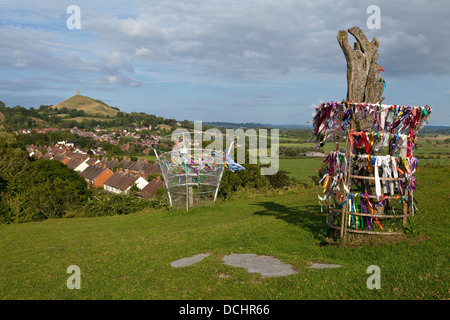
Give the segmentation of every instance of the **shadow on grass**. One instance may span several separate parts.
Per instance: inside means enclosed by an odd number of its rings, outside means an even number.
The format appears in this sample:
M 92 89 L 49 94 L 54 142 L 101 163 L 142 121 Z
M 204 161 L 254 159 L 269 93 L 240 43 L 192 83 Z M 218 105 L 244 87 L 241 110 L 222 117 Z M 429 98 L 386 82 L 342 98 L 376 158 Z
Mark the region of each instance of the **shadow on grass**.
M 271 201 L 262 201 L 254 204 L 254 205 L 263 207 L 263 209 L 254 213 L 258 215 L 271 215 L 288 223 L 293 224 L 312 233 L 315 238 L 319 240 L 323 240 L 329 230 L 325 222 L 326 217 L 325 214 L 320 212 L 320 206 L 309 205 L 297 206 L 290 206 L 290 207 Z

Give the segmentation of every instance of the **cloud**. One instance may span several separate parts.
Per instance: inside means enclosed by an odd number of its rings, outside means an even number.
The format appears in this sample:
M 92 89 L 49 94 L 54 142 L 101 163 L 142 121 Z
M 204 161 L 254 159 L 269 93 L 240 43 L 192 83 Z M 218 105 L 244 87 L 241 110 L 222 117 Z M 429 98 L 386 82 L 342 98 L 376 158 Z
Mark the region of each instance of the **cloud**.
M 141 85 L 141 81 L 134 79 L 128 75 L 134 73 L 134 68 L 127 60 L 123 54 L 116 52 L 108 52 L 103 51 L 95 53 L 98 58 L 93 65 L 97 68 L 99 74 L 101 74 L 101 78 L 99 82 L 104 84 L 111 85 L 117 85 L 129 87 L 136 87 Z
M 13 67 L 36 67 L 63 70 L 100 70 L 102 78 L 114 75 L 110 68 L 105 68 L 105 62 L 96 60 L 99 46 L 120 55 L 132 65 L 165 63 L 181 70 L 188 70 L 198 77 L 211 76 L 226 79 L 242 79 L 247 80 L 270 79 L 275 80 L 287 75 L 308 73 L 337 73 L 345 69 L 345 59 L 336 39 L 337 32 L 358 24 L 370 39 L 376 36 L 381 41 L 379 62 L 392 77 L 424 73 L 446 74 L 450 72 L 448 53 L 450 46 L 449 41 L 442 41 L 450 27 L 449 19 L 444 19 L 444 12 L 448 11 L 450 5 L 440 4 L 431 5 L 426 1 L 417 1 L 413 3 L 402 1 L 394 3 L 382 1 L 378 4 L 381 9 L 381 30 L 368 30 L 365 25 L 367 17 L 366 8 L 371 3 L 343 1 L 331 5 L 326 1 L 295 1 L 291 0 L 269 1 L 194 1 L 184 2 L 168 0 L 143 2 L 131 0 L 128 5 L 120 4 L 113 5 L 103 1 L 96 4 L 80 1 L 82 29 L 79 33 L 84 35 L 84 56 L 72 57 L 68 63 L 67 54 L 71 50 L 46 44 L 53 43 L 70 45 L 68 36 L 63 37 L 60 31 L 17 26 L 0 27 L 1 45 L 0 52 L 1 64 Z M 29 5 L 27 16 L 41 26 L 43 22 L 36 19 L 42 11 L 42 7 Z M 54 20 L 58 7 L 57 2 L 48 2 L 46 8 L 51 14 L 44 21 Z M 124 78 L 133 79 L 131 68 L 120 68 Z M 10 20 L 18 21 L 17 13 L 26 11 L 22 7 Z M 417 24 L 418 19 L 424 23 Z
M 28 61 L 25 56 L 23 52 L 24 51 L 19 50 L 15 49 L 17 50 L 14 50 L 13 55 L 12 57 L 13 61 L 12 67 L 19 68 L 23 68 L 27 66 Z
M 70 43 L 70 37 L 64 36 L 58 32 L 37 30 L 31 27 L 7 26 L 0 28 L 0 36 L 2 40 L 0 44 L 0 68 L 7 70 L 22 69 L 28 72 L 37 71 L 48 74 L 52 74 L 66 79 L 87 78 L 97 78 L 97 83 L 112 84 L 123 86 L 139 86 L 141 82 L 131 77 L 134 72 L 134 67 L 127 59 L 123 53 L 101 51 L 89 45 L 80 50 L 76 45 Z M 91 74 L 86 77 L 85 73 Z
M 141 56 L 145 56 L 151 54 L 151 51 L 148 49 L 144 47 L 139 47 L 141 48 L 135 48 L 135 56 L 139 57 Z
M 386 70 L 382 75 L 387 80 L 387 94 L 404 82 L 406 90 L 394 98 L 406 101 L 420 99 L 426 92 L 414 92 L 411 80 L 418 84 L 440 77 L 434 84 L 446 83 L 450 74 L 450 42 L 445 40 L 449 38 L 450 22 L 447 16 L 450 9 L 449 1 L 433 2 L 422 0 L 376 1 L 381 10 L 381 29 L 369 30 L 365 24 L 369 16 L 366 11 L 372 0 L 357 1 L 343 0 L 331 3 L 327 0 L 192 0 L 188 1 L 168 0 L 92 1 L 78 0 L 76 4 L 81 8 L 81 30 L 68 30 L 66 24 L 68 3 L 55 0 L 37 2 L 4 0 L 0 13 L 0 69 L 2 73 L 1 89 L 14 93 L 22 85 L 25 90 L 60 90 L 78 85 L 97 91 L 105 91 L 120 103 L 129 105 L 128 99 L 137 104 L 157 100 L 161 107 L 171 105 L 173 110 L 185 103 L 193 107 L 188 111 L 181 108 L 179 112 L 196 112 L 197 102 L 220 108 L 227 104 L 231 107 L 253 110 L 256 105 L 292 108 L 301 103 L 306 114 L 319 100 L 342 99 L 345 95 L 346 60 L 336 38 L 338 31 L 359 25 L 370 41 L 374 36 L 380 40 L 378 63 Z M 435 101 L 444 101 L 449 89 L 427 83 L 428 87 L 440 92 Z M 228 90 L 235 90 L 233 101 L 217 101 L 217 95 L 223 98 Z M 43 80 L 37 86 L 33 82 L 38 76 L 51 80 Z M 121 94 L 115 94 L 120 86 L 134 90 L 121 90 Z M 125 91 L 134 92 L 131 97 L 124 95 Z M 282 93 L 270 93 L 274 87 Z M 349 35 L 350 44 L 356 41 Z
M 119 73 L 108 75 L 103 75 L 100 80 L 96 82 L 100 84 L 113 85 L 118 85 L 126 87 L 137 87 L 141 86 L 142 82 L 138 80 L 133 79 L 130 77 L 124 74 L 119 72 Z
M 162 30 L 154 25 L 146 19 L 124 18 L 120 18 L 108 16 L 97 16 L 87 19 L 84 23 L 85 32 L 86 31 L 99 38 L 102 43 L 114 49 L 125 54 L 137 54 L 137 56 L 148 55 L 151 53 L 154 57 L 158 56 L 160 60 L 166 53 L 165 48 L 167 41 L 166 36 Z
M 433 11 L 428 14 L 442 16 L 443 12 L 434 12 L 450 8 L 440 5 L 435 10 L 425 1 L 419 1 L 411 4 L 406 1 L 394 4 L 386 1 L 380 2 L 382 27 L 379 31 L 367 30 L 366 21 L 369 15 L 365 12 L 370 2 L 356 4 L 349 1 L 341 1 L 332 6 L 326 1 L 247 1 L 235 2 L 213 1 L 191 1 L 184 3 L 169 0 L 163 2 L 159 1 L 139 2 L 135 4 L 138 12 L 134 18 L 100 17 L 85 22 L 87 29 L 98 37 L 104 43 L 125 54 L 134 55 L 140 62 L 153 63 L 169 63 L 183 67 L 195 68 L 198 76 L 211 75 L 228 79 L 275 79 L 288 74 L 301 74 L 307 72 L 327 73 L 342 72 L 345 59 L 336 39 L 337 31 L 359 25 L 371 37 L 377 36 L 380 40 L 380 63 L 389 67 L 392 76 L 404 76 L 423 72 L 434 73 L 449 73 L 449 67 L 441 65 L 449 59 L 444 53 L 450 50 L 449 44 L 442 45 L 440 39 L 450 27 L 448 19 L 436 20 L 423 17 L 417 10 Z M 427 21 L 427 26 L 414 23 L 419 17 Z M 443 50 L 435 52 L 436 46 L 441 46 Z

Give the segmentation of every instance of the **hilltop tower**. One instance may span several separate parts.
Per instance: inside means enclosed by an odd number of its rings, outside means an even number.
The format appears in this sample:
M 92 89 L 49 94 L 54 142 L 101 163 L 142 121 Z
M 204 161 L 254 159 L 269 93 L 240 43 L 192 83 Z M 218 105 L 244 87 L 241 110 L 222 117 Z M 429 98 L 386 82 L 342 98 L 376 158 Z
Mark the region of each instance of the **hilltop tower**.
M 80 90 L 78 88 L 77 90 L 77 94 L 79 97 L 80 93 Z

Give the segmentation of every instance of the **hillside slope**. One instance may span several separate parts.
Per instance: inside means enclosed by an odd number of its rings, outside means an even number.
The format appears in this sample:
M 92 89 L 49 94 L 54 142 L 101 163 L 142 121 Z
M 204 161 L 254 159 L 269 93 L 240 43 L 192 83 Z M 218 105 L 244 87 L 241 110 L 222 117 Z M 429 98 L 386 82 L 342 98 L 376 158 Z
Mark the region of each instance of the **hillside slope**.
M 89 300 L 97 299 L 162 300 L 372 300 L 448 300 L 448 238 L 449 222 L 446 216 L 450 198 L 448 192 L 450 180 L 443 178 L 444 167 L 424 166 L 416 175 L 421 187 L 416 194 L 420 210 L 410 227 L 416 232 L 401 239 L 373 238 L 365 244 L 357 241 L 349 245 L 327 244 L 325 217 L 317 201 L 318 188 L 301 188 L 280 194 L 245 195 L 229 201 L 219 201 L 214 205 L 192 208 L 188 214 L 182 208 L 167 211 L 147 209 L 139 213 L 91 218 L 50 219 L 46 221 L 0 225 L 0 300 L 36 299 Z M 300 273 L 281 277 L 268 277 L 224 264 L 223 257 L 231 253 L 264 255 L 274 257 L 291 266 Z M 69 275 L 64 272 L 70 264 L 79 265 L 81 272 L 81 290 L 68 290 L 66 284 Z M 368 290 L 369 276 L 367 270 L 372 263 L 381 269 L 381 290 Z M 202 253 L 211 253 L 203 261 L 184 268 L 173 268 L 171 262 Z M 310 268 L 311 263 L 340 264 L 342 268 L 320 269 Z
M 69 109 L 83 110 L 87 115 L 91 115 L 95 116 L 95 115 L 115 117 L 119 111 L 112 108 L 100 100 L 96 100 L 86 96 L 79 95 L 75 95 L 70 98 L 64 101 L 53 106 L 53 108 L 61 109 L 61 108 L 65 107 Z

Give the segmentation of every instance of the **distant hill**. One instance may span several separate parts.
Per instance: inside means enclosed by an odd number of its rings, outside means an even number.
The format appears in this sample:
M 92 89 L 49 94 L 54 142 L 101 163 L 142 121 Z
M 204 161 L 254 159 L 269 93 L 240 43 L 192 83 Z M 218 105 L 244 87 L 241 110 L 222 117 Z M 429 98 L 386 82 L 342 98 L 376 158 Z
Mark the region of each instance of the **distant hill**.
M 86 115 L 90 115 L 94 116 L 98 115 L 103 116 L 115 117 L 119 111 L 110 107 L 105 103 L 99 100 L 93 99 L 89 97 L 80 95 L 75 95 L 66 100 L 53 106 L 53 108 L 61 109 L 65 107 L 70 110 L 70 109 L 83 110 Z

